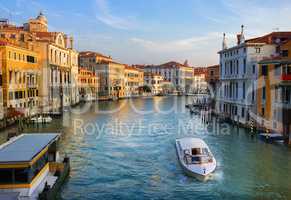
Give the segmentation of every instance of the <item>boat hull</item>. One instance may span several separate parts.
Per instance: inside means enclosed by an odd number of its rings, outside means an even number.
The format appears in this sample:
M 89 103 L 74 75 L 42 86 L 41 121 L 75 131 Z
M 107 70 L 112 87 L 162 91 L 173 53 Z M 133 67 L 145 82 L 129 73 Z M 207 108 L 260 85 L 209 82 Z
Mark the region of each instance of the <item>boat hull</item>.
M 284 135 L 276 134 L 268 134 L 263 133 L 259 134 L 259 139 L 260 139 L 265 142 L 268 143 L 284 142 L 285 139 L 286 141 L 286 137 L 282 136 Z
M 190 170 L 182 164 L 181 163 L 180 161 L 181 168 L 182 166 L 183 171 L 187 176 L 192 177 L 198 180 L 203 182 L 208 180 L 211 179 L 212 174 L 211 173 L 206 175 L 199 174 L 194 172 Z

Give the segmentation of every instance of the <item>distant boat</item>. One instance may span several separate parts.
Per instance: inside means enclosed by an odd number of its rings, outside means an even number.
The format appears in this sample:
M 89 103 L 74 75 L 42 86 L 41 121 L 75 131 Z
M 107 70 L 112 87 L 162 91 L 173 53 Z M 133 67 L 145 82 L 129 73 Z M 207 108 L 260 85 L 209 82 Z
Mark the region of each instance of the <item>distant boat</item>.
M 48 116 L 47 117 L 39 116 L 40 117 L 35 117 L 31 118 L 31 122 L 36 123 L 51 123 L 52 122 L 52 118 Z
M 198 115 L 200 113 L 199 110 L 193 107 L 188 108 L 190 109 L 190 114 L 193 114 Z
M 259 136 L 259 138 L 265 142 L 269 143 L 273 143 L 275 142 L 279 143 L 283 143 L 286 138 L 286 136 L 285 138 L 282 134 L 276 133 L 260 133 Z
M 216 167 L 216 161 L 207 145 L 203 140 L 196 138 L 183 138 L 181 139 L 176 139 L 176 148 L 179 161 L 185 173 L 190 176 L 197 178 L 199 180 L 204 181 L 208 180 L 211 175 L 214 171 Z

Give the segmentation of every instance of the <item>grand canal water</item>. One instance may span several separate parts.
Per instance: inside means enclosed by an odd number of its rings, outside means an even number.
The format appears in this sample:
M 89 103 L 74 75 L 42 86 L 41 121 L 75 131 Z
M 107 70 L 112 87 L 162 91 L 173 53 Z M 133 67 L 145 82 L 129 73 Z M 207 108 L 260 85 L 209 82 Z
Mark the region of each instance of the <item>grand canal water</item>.
M 282 145 L 274 145 L 266 144 L 258 140 L 244 129 L 228 124 L 216 124 L 214 119 L 208 124 L 204 124 L 199 116 L 191 116 L 184 107 L 186 99 L 181 97 L 157 97 L 153 98 L 135 99 L 131 101 L 124 100 L 116 102 L 103 102 L 95 103 L 90 106 L 83 105 L 65 113 L 61 119 L 55 120 L 52 124 L 40 127 L 28 128 L 24 131 L 33 132 L 38 131 L 45 132 L 58 131 L 63 133 L 60 145 L 61 154 L 67 154 L 71 157 L 72 169 L 71 176 L 61 192 L 61 198 L 65 200 L 114 199 L 229 199 L 291 199 L 291 150 Z M 207 182 L 200 182 L 192 178 L 185 176 L 177 160 L 174 143 L 175 137 L 192 136 L 203 138 L 209 145 L 218 162 L 218 167 L 211 180 Z M 109 111 L 121 108 L 113 113 Z M 5 133 L 1 133 L 2 137 L 5 137 Z

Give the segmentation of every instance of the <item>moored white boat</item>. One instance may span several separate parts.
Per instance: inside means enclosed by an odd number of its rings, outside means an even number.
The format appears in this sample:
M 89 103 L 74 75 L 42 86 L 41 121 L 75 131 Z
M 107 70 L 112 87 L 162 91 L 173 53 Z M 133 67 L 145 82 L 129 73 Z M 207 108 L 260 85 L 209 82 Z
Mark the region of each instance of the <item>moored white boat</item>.
M 283 143 L 287 138 L 281 134 L 277 133 L 260 133 L 259 136 L 260 139 L 268 143 Z
M 52 118 L 48 116 L 47 117 L 39 116 L 40 117 L 35 117 L 31 118 L 31 121 L 35 123 L 48 123 L 52 122 Z
M 216 161 L 211 152 L 208 146 L 203 140 L 196 138 L 183 138 L 181 139 L 176 139 L 176 148 L 179 161 L 183 169 L 187 175 L 197 178 L 199 180 L 204 181 L 209 179 L 214 171 L 216 167 Z

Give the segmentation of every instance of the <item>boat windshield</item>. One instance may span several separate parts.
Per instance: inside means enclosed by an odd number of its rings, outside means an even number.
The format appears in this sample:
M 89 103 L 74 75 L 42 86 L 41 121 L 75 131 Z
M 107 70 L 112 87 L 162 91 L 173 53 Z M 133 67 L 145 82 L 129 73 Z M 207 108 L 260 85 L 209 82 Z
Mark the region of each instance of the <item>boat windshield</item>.
M 186 152 L 185 153 L 185 159 L 187 164 L 197 164 L 208 163 L 213 161 L 212 155 L 211 154 L 207 148 L 192 148 L 191 152 L 192 154 L 192 155 Z

